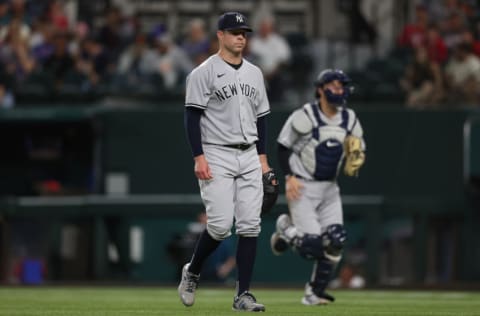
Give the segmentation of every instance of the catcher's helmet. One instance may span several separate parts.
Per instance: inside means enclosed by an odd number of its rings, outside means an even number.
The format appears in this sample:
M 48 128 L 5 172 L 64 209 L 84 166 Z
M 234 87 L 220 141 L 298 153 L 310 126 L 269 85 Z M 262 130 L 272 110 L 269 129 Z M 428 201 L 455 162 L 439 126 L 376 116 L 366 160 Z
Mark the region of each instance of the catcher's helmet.
M 340 95 L 334 94 L 329 90 L 324 90 L 328 101 L 333 104 L 344 105 L 349 95 L 353 92 L 354 88 L 350 85 L 352 81 L 342 70 L 336 69 L 326 69 L 321 71 L 314 82 L 314 87 L 322 87 L 326 84 L 335 80 L 340 81 L 344 86 L 344 92 Z M 317 92 L 316 96 L 319 97 Z

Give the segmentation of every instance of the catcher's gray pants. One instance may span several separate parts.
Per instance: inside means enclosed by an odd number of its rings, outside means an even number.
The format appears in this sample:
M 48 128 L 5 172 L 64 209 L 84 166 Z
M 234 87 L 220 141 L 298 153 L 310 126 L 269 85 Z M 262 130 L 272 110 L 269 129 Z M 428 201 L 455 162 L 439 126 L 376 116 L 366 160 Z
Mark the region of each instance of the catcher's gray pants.
M 235 217 L 236 234 L 247 237 L 255 237 L 259 235 L 261 221 L 260 216 L 263 194 L 262 174 L 260 162 L 255 144 L 246 150 L 235 149 L 217 145 L 203 144 L 204 153 L 214 179 L 208 180 L 199 180 L 201 197 L 206 208 L 207 220 L 207 230 L 213 239 L 222 240 L 231 235 L 231 229 Z
M 289 201 L 289 210 L 291 215 L 292 221 L 298 232 L 302 233 L 315 234 L 319 235 L 323 233 L 328 226 L 334 224 L 343 224 L 343 210 L 338 186 L 336 182 L 322 181 L 309 181 L 298 179 L 304 186 L 299 199 L 294 201 Z

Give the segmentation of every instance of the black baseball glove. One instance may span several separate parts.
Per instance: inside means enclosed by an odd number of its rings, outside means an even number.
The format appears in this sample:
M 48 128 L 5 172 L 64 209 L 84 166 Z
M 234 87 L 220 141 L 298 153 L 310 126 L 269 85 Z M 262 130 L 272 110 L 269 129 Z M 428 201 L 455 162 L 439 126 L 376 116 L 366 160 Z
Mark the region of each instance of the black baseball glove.
M 278 197 L 279 191 L 279 183 L 273 169 L 270 169 L 268 172 L 264 173 L 262 177 L 264 194 L 261 215 L 264 215 L 270 212 L 275 204 Z

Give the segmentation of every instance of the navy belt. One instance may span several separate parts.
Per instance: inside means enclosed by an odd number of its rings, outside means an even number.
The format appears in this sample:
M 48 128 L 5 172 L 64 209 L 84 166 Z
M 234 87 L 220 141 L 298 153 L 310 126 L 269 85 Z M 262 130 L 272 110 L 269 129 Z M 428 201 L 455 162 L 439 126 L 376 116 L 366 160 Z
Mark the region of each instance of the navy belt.
M 315 181 L 315 179 L 308 179 L 304 177 L 297 174 L 292 174 L 293 176 L 299 179 L 301 179 L 305 181 Z
M 244 151 L 250 148 L 253 144 L 230 144 L 226 145 L 222 145 L 222 146 L 231 148 L 238 149 Z
M 311 182 L 315 181 L 322 182 L 322 181 L 331 182 L 335 180 L 335 178 L 331 179 L 318 179 L 316 178 L 312 179 L 308 179 L 299 175 L 295 174 L 292 175 L 296 177 L 297 178 L 302 179 L 302 180 Z

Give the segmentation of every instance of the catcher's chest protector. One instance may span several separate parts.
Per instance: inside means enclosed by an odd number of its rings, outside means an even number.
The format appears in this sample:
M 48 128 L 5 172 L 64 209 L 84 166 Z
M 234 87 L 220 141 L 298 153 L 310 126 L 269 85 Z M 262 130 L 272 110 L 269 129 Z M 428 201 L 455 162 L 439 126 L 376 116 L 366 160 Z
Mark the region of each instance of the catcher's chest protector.
M 313 118 L 314 122 L 311 133 L 311 139 L 302 151 L 300 155 L 307 169 L 317 181 L 330 181 L 336 178 L 343 156 L 343 141 L 346 135 L 350 133 L 348 130 L 348 122 L 349 118 L 348 111 L 343 108 L 341 112 L 341 122 L 337 125 L 330 125 L 321 118 L 320 111 L 317 104 L 310 104 L 309 116 Z

